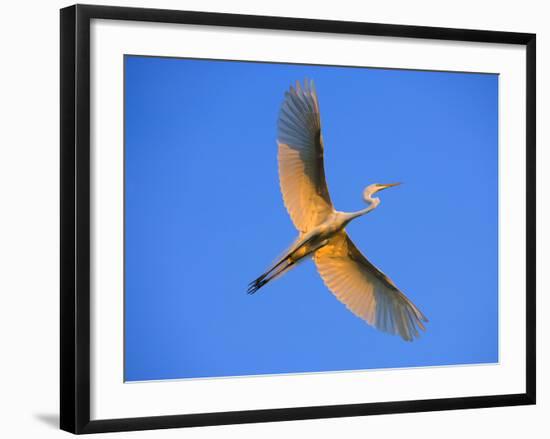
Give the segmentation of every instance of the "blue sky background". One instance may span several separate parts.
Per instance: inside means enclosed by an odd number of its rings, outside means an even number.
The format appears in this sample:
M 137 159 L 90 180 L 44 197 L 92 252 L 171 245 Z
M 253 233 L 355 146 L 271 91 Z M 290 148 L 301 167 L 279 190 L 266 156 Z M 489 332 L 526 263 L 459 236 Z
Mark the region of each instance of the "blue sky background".
M 483 363 L 498 361 L 498 75 L 193 60 L 126 56 L 125 61 L 125 380 L 144 380 Z M 351 313 L 325 287 L 310 260 L 251 296 L 246 294 L 247 284 L 259 275 L 297 236 L 279 192 L 276 155 L 276 119 L 283 96 L 289 85 L 306 77 L 314 79 L 319 94 L 325 151 L 325 166 L 330 193 L 337 209 L 352 211 L 365 207 L 360 192 L 370 183 L 403 181 L 403 186 L 382 192 L 380 208 L 348 226 L 348 232 L 361 251 L 393 280 L 430 320 L 422 337 L 411 343 L 375 330 Z

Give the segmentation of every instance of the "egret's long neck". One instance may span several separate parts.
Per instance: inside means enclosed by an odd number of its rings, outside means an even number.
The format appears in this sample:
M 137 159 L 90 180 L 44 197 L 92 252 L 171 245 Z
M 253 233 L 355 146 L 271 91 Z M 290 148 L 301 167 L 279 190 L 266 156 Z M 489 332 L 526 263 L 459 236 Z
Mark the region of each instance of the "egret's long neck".
M 350 217 L 348 222 L 356 218 L 363 216 L 377 208 L 380 203 L 380 199 L 378 198 L 374 198 L 369 194 L 364 197 L 365 203 L 366 201 L 369 205 L 365 208 L 350 214 Z

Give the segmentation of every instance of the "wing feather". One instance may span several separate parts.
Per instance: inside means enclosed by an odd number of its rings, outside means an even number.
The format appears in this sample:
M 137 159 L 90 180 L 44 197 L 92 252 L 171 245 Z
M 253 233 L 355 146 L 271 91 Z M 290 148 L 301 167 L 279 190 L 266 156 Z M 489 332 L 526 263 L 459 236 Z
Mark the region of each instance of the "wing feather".
M 278 123 L 278 157 L 280 186 L 286 208 L 294 224 L 298 230 L 304 233 L 321 223 L 334 210 L 328 191 L 324 169 L 324 156 L 318 100 L 312 81 L 305 80 L 303 88 L 299 82 L 287 92 L 279 114 Z
M 378 329 L 393 334 L 398 334 L 405 340 L 410 341 L 419 336 L 418 328 L 425 330 L 423 323 L 428 321 L 418 308 L 402 293 L 388 277 L 365 258 L 353 243 L 345 231 L 341 231 L 331 239 L 329 243 L 314 254 L 314 258 L 318 271 L 326 285 L 337 298 L 342 302 L 356 315 Z

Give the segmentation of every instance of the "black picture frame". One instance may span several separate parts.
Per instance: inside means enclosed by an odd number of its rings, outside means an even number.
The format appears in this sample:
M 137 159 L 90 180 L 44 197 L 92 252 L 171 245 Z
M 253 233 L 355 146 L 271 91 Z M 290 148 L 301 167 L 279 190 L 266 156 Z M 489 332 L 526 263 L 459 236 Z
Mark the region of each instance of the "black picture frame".
M 536 323 L 535 319 L 536 255 L 536 188 L 535 184 L 536 138 L 536 34 L 351 22 L 199 12 L 103 6 L 75 5 L 60 10 L 60 58 L 61 202 L 61 266 L 60 307 L 61 311 L 60 352 L 60 427 L 75 434 L 275 421 L 300 420 L 331 417 L 339 417 L 536 404 Z M 524 45 L 526 49 L 526 161 L 527 165 L 526 254 L 526 392 L 518 394 L 308 407 L 215 413 L 188 414 L 120 419 L 90 420 L 90 144 L 90 23 L 91 19 L 123 20 L 315 32 L 478 42 Z

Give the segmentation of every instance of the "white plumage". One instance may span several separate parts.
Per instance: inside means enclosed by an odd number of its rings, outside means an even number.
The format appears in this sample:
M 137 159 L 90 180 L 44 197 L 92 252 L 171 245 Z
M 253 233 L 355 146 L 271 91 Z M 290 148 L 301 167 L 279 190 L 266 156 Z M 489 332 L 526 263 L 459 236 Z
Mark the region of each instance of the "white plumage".
M 287 92 L 279 114 L 278 125 L 278 161 L 280 185 L 285 206 L 300 235 L 287 252 L 263 274 L 249 285 L 248 293 L 252 294 L 270 281 L 280 276 L 298 263 L 311 256 L 315 262 L 318 271 L 326 286 L 351 312 L 379 330 L 392 334 L 398 334 L 404 339 L 409 341 L 420 335 L 418 329 L 425 329 L 423 323 L 428 320 L 421 312 L 396 286 L 389 278 L 372 264 L 355 246 L 345 231 L 345 227 L 349 222 L 374 210 L 380 203 L 379 198 L 372 197 L 375 193 L 398 184 L 373 184 L 364 189 L 363 198 L 370 206 L 357 212 L 342 212 L 335 210 L 329 195 L 324 169 L 324 154 L 318 97 L 312 82 L 305 80 L 303 88 L 299 82 Z

